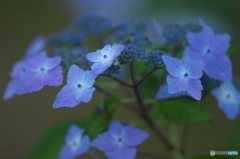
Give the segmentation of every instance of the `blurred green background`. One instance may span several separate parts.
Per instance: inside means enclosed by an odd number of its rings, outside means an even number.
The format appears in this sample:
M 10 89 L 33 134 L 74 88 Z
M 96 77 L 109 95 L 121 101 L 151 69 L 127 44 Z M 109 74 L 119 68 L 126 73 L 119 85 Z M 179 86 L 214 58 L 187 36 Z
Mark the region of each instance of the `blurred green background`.
M 236 0 L 165 0 L 134 0 L 130 1 L 126 0 L 105 0 L 101 1 L 93 0 L 43 0 L 39 1 L 23 0 L 13 0 L 9 1 L 0 1 L 0 17 L 1 21 L 0 30 L 0 52 L 1 56 L 0 61 L 1 79 L 0 88 L 2 95 L 6 85 L 10 79 L 9 74 L 11 70 L 13 63 L 22 58 L 25 50 L 33 39 L 39 35 L 48 36 L 65 28 L 72 21 L 86 12 L 104 12 L 114 21 L 130 16 L 148 19 L 155 18 L 163 25 L 178 23 L 181 24 L 191 22 L 197 23 L 199 17 L 203 17 L 217 32 L 226 32 L 230 33 L 232 38 L 240 39 L 240 1 Z M 65 119 L 76 118 L 87 118 L 94 107 L 99 94 L 95 92 L 93 101 L 87 104 L 82 104 L 72 109 L 53 109 L 51 105 L 55 99 L 56 94 L 61 88 L 46 87 L 42 90 L 35 93 L 18 96 L 6 101 L 0 100 L 0 159 L 25 159 L 37 140 L 45 130 L 57 122 Z M 218 107 L 216 100 L 211 95 L 205 99 L 208 103 L 208 108 L 214 119 L 213 123 L 208 123 L 199 125 L 191 126 L 187 143 L 187 155 L 191 157 L 203 154 L 209 154 L 209 150 L 224 150 L 227 142 L 240 128 L 239 124 L 240 120 L 239 116 L 233 121 L 228 120 L 225 115 Z M 168 156 L 169 152 L 157 141 L 154 135 L 151 135 L 149 139 L 140 146 L 139 149 Z M 119 107 L 115 119 L 126 121 L 138 121 L 137 117 L 124 108 Z M 240 81 L 239 62 L 240 57 L 239 54 L 233 60 L 234 73 Z M 91 158 L 87 155 L 79 157 L 84 159 Z

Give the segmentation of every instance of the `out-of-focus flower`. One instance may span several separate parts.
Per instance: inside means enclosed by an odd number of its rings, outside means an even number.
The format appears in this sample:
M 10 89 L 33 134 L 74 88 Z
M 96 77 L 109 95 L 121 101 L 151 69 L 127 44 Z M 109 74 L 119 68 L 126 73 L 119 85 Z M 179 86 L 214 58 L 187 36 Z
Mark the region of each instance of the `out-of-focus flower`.
M 27 49 L 26 52 L 26 56 L 30 56 L 39 52 L 43 50 L 42 49 L 46 46 L 46 39 L 44 37 L 40 36 L 40 37 L 35 38 Z
M 239 113 L 240 108 L 240 92 L 236 90 L 232 82 L 225 82 L 221 84 L 220 87 L 216 88 L 211 91 L 212 93 L 218 101 L 219 106 L 225 113 L 228 118 L 234 120 Z
M 57 95 L 57 99 L 55 101 L 53 105 L 54 108 L 65 107 L 69 107 L 71 108 L 76 106 L 77 105 L 81 102 L 85 102 L 85 103 L 89 102 L 92 98 L 93 93 L 95 90 L 95 88 L 91 86 L 95 83 L 96 75 L 93 74 L 92 71 L 85 71 L 75 65 L 72 65 L 69 70 L 68 73 L 67 85 L 65 85 Z
M 189 94 L 195 99 L 200 100 L 201 98 L 201 90 L 203 89 L 200 79 L 204 73 L 202 72 L 204 67 L 202 62 L 199 60 L 192 60 L 187 56 L 186 56 L 180 60 L 166 55 L 165 54 L 162 58 L 166 66 L 166 68 L 169 73 L 167 77 L 168 87 L 168 93 L 173 94 L 177 93 L 178 92 L 185 91 Z
M 202 24 L 203 28 L 202 32 L 198 33 L 190 32 L 187 33 L 187 39 L 189 43 L 189 46 L 185 49 L 184 54 L 190 56 L 192 59 L 197 60 L 201 60 L 204 64 L 204 71 L 209 77 L 223 81 L 230 81 L 232 78 L 232 69 L 231 62 L 229 58 L 226 54 L 227 51 L 229 47 L 230 37 L 228 34 L 215 35 L 213 29 L 205 24 Z
M 92 70 L 94 74 L 98 75 L 102 73 L 113 64 L 113 62 L 120 54 L 122 50 L 123 52 L 124 46 L 124 45 L 119 44 L 115 44 L 111 47 L 108 43 L 108 45 L 104 46 L 104 48 L 95 52 L 90 53 L 86 55 L 87 59 L 94 63 L 91 67 Z
M 146 132 L 133 127 L 134 126 L 124 126 L 118 121 L 113 121 L 110 125 L 108 131 L 105 132 L 99 135 L 98 136 L 97 138 L 92 141 L 91 146 L 105 152 L 109 159 L 134 159 L 136 155 L 137 151 L 135 147 L 136 146 L 140 144 L 149 137 L 149 134 Z
M 90 148 L 90 140 L 89 136 L 85 135 L 83 135 L 84 131 L 84 130 L 75 125 L 71 125 L 68 130 L 68 132 L 66 136 L 65 135 L 65 140 L 66 144 L 62 147 L 59 155 L 59 159 L 74 159 L 74 158 L 87 152 Z

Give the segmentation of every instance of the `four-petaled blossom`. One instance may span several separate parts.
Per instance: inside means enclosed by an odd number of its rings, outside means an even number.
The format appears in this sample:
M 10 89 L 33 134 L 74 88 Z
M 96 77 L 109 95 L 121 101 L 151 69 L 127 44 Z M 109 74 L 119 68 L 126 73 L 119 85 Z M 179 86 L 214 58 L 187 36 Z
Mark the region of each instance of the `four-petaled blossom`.
M 149 137 L 149 134 L 146 132 L 133 127 L 134 126 L 122 126 L 120 122 L 118 121 L 113 121 L 110 125 L 108 131 L 105 132 L 99 135 L 98 136 L 97 138 L 92 141 L 91 146 L 105 152 L 109 159 L 134 159 L 136 155 L 137 151 L 135 147 L 136 146 L 140 144 Z
M 57 95 L 57 99 L 55 101 L 53 105 L 54 108 L 65 107 L 70 107 L 70 108 L 74 107 L 80 103 L 81 102 L 85 102 L 85 103 L 89 102 L 92 98 L 93 93 L 95 90 L 95 88 L 91 86 L 95 83 L 96 75 L 91 72 L 93 71 L 85 71 L 77 66 L 76 65 L 72 65 L 69 70 L 68 73 L 67 85 L 65 85 Z
M 95 51 L 97 52 L 88 53 L 86 57 L 87 57 L 87 59 L 94 63 L 91 67 L 91 68 L 94 73 L 94 74 L 98 75 L 102 73 L 113 64 L 113 62 L 120 54 L 122 50 L 123 52 L 124 46 L 124 45 L 119 44 L 115 44 L 111 47 L 109 43 L 108 45 L 104 46 L 104 48 L 100 50 Z
M 209 26 L 205 24 L 202 24 L 203 28 L 202 32 L 198 33 L 190 32 L 187 33 L 187 39 L 189 43 L 189 46 L 185 49 L 184 54 L 190 56 L 191 59 L 197 60 L 201 60 L 204 64 L 204 71 L 209 77 L 223 81 L 230 81 L 232 78 L 232 67 L 231 62 L 229 58 L 226 54 L 227 51 L 229 47 L 230 37 L 228 34 L 215 35 L 213 29 Z
M 29 93 L 37 91 L 41 89 L 46 85 L 53 86 L 57 86 L 61 85 L 63 77 L 62 74 L 62 67 L 58 65 L 61 63 L 61 58 L 58 57 L 54 58 L 49 58 L 46 56 L 46 52 L 40 52 L 39 54 L 26 58 L 15 63 L 11 72 L 10 75 L 12 79 L 8 84 L 4 93 L 3 99 L 5 99 L 5 100 L 10 98 L 16 94 L 20 95 L 22 94 Z
M 203 74 L 203 71 L 202 73 L 204 67 L 203 63 L 199 60 L 192 60 L 187 56 L 183 57 L 181 60 L 165 55 L 162 58 L 166 66 L 166 68 L 169 74 L 167 77 L 168 89 L 168 93 L 170 94 L 174 94 L 181 91 L 187 91 L 187 93 L 191 95 L 194 99 L 200 100 L 201 98 L 201 90 L 203 90 L 203 88 L 200 80 L 199 80 Z
M 75 125 L 73 125 L 69 127 L 67 135 L 65 136 L 65 140 L 66 144 L 62 147 L 59 155 L 59 159 L 73 159 L 77 156 L 81 155 L 85 153 L 89 150 L 90 146 L 90 140 L 89 136 L 85 135 L 83 135 L 84 131 L 84 130 Z
M 38 53 L 46 46 L 46 42 L 45 38 L 44 38 L 40 36 L 40 37 L 35 38 L 27 49 L 26 52 L 26 56 L 34 55 L 34 54 Z
M 216 88 L 211 91 L 211 92 L 215 97 L 218 101 L 219 106 L 225 113 L 228 118 L 234 120 L 239 113 L 240 108 L 240 92 L 235 89 L 234 85 L 230 82 L 225 82 L 221 84 L 219 88 Z

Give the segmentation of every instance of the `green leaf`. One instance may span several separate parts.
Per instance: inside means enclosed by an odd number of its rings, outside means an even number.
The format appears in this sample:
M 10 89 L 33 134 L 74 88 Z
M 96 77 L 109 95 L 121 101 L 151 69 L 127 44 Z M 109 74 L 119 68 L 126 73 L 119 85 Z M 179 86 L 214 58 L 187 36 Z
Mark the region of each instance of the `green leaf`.
M 212 156 L 211 157 L 210 152 L 209 150 L 209 155 L 205 155 L 197 157 L 191 158 L 192 159 L 228 159 L 228 157 L 222 155 L 220 156 L 216 155 Z
M 240 143 L 239 145 L 240 141 L 240 132 L 237 133 L 237 134 L 232 137 L 229 141 L 227 145 L 227 150 L 230 151 L 238 151 L 238 153 L 240 153 Z M 239 154 L 238 155 L 234 156 L 236 155 L 229 156 L 229 158 L 232 157 L 230 158 L 235 159 L 239 158 Z
M 151 111 L 151 114 L 153 118 L 161 123 L 166 124 L 170 123 L 168 122 L 173 122 L 177 124 L 197 124 L 199 123 L 208 122 L 212 120 L 210 115 L 206 108 L 205 104 L 201 101 L 197 101 L 193 99 L 186 97 L 181 97 L 179 98 L 174 98 L 162 100 L 159 100 L 153 107 Z
M 28 157 L 28 159 L 57 159 L 62 146 L 65 144 L 65 136 L 67 133 L 69 126 L 73 125 L 73 124 L 77 125 L 82 128 L 85 128 L 86 121 L 78 119 L 72 119 L 74 120 L 69 120 L 58 123 L 48 129 L 37 142 Z
M 236 41 L 234 40 L 233 39 L 230 43 L 230 47 L 227 53 L 228 56 L 231 57 L 240 51 L 240 49 Z
M 87 131 L 91 138 L 95 138 L 99 134 L 107 129 L 109 124 L 112 120 L 114 116 L 116 110 L 116 106 L 120 104 L 121 102 L 121 100 L 115 99 L 109 99 L 105 100 L 101 100 L 100 102 L 100 105 L 96 107 L 94 111 L 92 113 L 90 118 L 89 119 L 88 124 Z

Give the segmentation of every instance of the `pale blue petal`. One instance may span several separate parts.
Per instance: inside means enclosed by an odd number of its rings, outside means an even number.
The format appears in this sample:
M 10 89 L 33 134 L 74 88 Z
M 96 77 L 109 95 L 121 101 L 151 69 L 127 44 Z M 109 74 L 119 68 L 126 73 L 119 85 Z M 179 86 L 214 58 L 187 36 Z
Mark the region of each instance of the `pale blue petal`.
M 53 105 L 53 108 L 66 107 L 70 107 L 70 108 L 74 107 L 80 103 L 81 102 L 80 100 L 76 100 L 76 97 L 78 92 L 78 88 L 70 87 L 67 85 L 66 86 L 65 85 L 57 95 L 57 99 L 55 101 Z
M 85 78 L 83 82 L 84 88 L 88 88 L 92 87 L 95 82 L 95 80 L 97 76 L 91 71 L 87 70 L 86 72 L 85 70 Z
M 180 77 L 182 76 L 182 72 L 183 66 L 181 60 L 165 55 L 163 56 L 162 57 L 162 58 L 164 62 L 164 63 L 166 66 L 166 68 L 170 75 L 174 76 L 175 77 Z
M 71 125 L 68 129 L 67 135 L 65 137 L 66 144 L 67 142 L 69 145 L 73 144 L 76 140 L 77 138 L 81 138 L 81 137 L 84 132 L 84 130 L 80 128 L 76 125 Z
M 48 70 L 52 69 L 60 64 L 61 60 L 61 57 L 57 57 L 53 58 L 48 58 L 48 59 L 45 63 L 45 68 Z
M 19 60 L 21 61 L 17 61 L 13 66 L 12 70 L 10 74 L 11 77 L 14 78 L 20 77 L 25 74 L 28 70 L 26 63 L 26 61 L 24 60 Z
M 55 67 L 55 68 L 48 71 L 44 74 L 41 76 L 41 80 L 43 85 L 56 86 L 57 86 L 61 85 L 63 81 L 62 68 L 61 66 L 59 66 Z
M 190 47 L 186 47 L 183 54 L 186 56 L 187 55 L 193 60 L 200 60 L 205 64 L 208 59 L 208 56 L 207 56 L 201 52 L 199 52 L 195 50 L 194 50 Z
M 226 55 L 222 56 L 214 57 L 209 58 L 207 63 L 206 64 L 204 68 L 205 73 L 211 78 L 217 79 L 223 81 L 231 81 L 232 77 L 232 65 L 230 60 L 228 56 Z
M 221 100 L 223 99 L 223 94 L 220 88 L 216 88 L 212 90 L 211 91 L 211 92 L 216 99 L 220 101 Z
M 74 151 L 71 146 L 66 144 L 67 145 L 64 145 L 61 149 L 58 159 L 74 159 L 75 157 Z
M 94 62 L 98 62 L 102 60 L 103 60 L 103 55 L 102 55 L 100 50 L 95 52 L 89 53 L 87 54 L 86 57 L 89 61 Z
M 114 60 L 104 60 L 93 64 L 91 67 L 92 70 L 95 75 L 98 75 L 102 73 L 106 70 L 112 65 L 113 61 Z
M 115 58 L 119 56 L 124 49 L 124 45 L 118 44 L 114 44 L 112 47 L 110 54 L 108 56 L 110 60 L 114 60 Z
M 134 126 L 126 126 L 125 128 L 124 126 L 123 135 L 123 143 L 127 146 L 136 146 L 140 144 L 144 141 L 149 137 L 149 134 L 146 132 L 133 127 Z
M 111 47 L 110 44 L 108 44 L 103 47 L 105 48 L 102 48 L 101 52 L 102 56 L 107 55 L 108 56 L 109 55 L 111 51 Z
M 115 121 L 111 122 L 111 124 L 109 126 L 109 133 L 113 136 L 119 138 L 117 137 L 121 137 L 123 129 L 124 128 L 119 121 Z
M 168 93 L 173 94 L 174 94 L 181 91 L 187 91 L 189 87 L 188 84 L 189 79 L 171 77 L 173 76 L 169 75 L 167 77 L 168 89 Z
M 221 35 L 216 35 L 214 39 L 212 40 L 210 45 L 211 45 L 212 50 L 212 54 L 217 55 L 221 55 L 225 54 L 228 50 L 230 45 L 230 36 L 227 34 L 223 34 Z
M 85 103 L 89 102 L 92 98 L 93 93 L 95 90 L 95 88 L 93 87 L 89 88 L 83 88 L 78 91 L 76 98 L 76 100 L 79 100 Z
M 105 132 L 103 133 L 98 135 L 98 137 L 91 142 L 91 146 L 95 148 L 97 148 L 102 151 L 109 151 L 116 147 L 117 145 L 116 141 L 115 140 L 109 133 L 110 132 Z
M 39 52 L 40 51 L 45 47 L 46 43 L 46 42 L 45 38 L 44 38 L 40 36 L 33 40 L 29 47 L 28 47 L 26 51 L 26 55 L 29 56 Z
M 81 141 L 78 146 L 76 150 L 76 156 L 82 155 L 83 154 L 87 152 L 88 152 L 88 151 L 90 148 L 90 137 L 86 135 L 82 137 Z
M 134 159 L 137 153 L 137 151 L 135 147 L 129 147 L 122 145 L 117 147 L 111 151 L 108 151 L 104 153 L 108 156 L 108 159 Z
M 203 88 L 200 80 L 192 80 L 190 79 L 188 83 L 189 85 L 189 89 L 187 91 L 193 98 L 197 100 L 201 100 L 202 94 L 201 90 L 203 90 Z
M 194 79 L 198 79 L 202 77 L 203 73 L 204 65 L 202 61 L 198 60 L 189 60 L 191 59 L 187 56 L 188 57 L 184 57 L 183 60 L 184 60 L 183 63 L 187 71 L 188 75 L 189 78 Z
M 19 84 L 18 79 L 12 79 L 7 85 L 5 91 L 4 92 L 3 99 L 6 100 L 12 97 L 16 94 L 17 90 L 17 89 L 20 85 Z
M 76 88 L 78 84 L 82 84 L 85 77 L 85 71 L 77 66 L 78 65 L 73 64 L 68 71 L 68 77 L 67 81 L 68 85 L 70 85 L 74 87 L 76 86 Z
M 229 102 L 225 101 L 219 101 L 219 106 L 225 113 L 228 118 L 232 120 L 236 118 L 236 117 L 239 113 L 239 104 Z
M 48 60 L 47 53 L 44 51 L 43 51 L 38 54 L 34 56 L 27 59 L 26 60 L 26 64 L 29 71 L 39 72 L 41 68 L 45 66 L 45 64 Z

